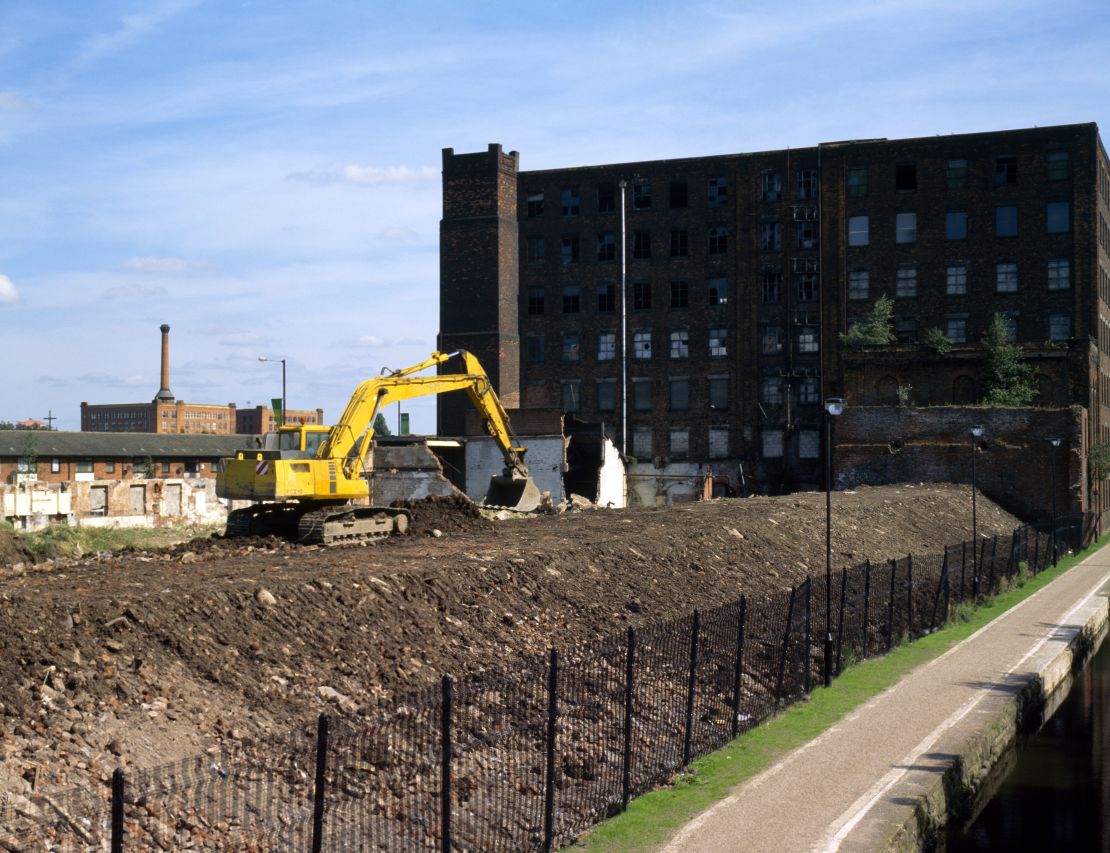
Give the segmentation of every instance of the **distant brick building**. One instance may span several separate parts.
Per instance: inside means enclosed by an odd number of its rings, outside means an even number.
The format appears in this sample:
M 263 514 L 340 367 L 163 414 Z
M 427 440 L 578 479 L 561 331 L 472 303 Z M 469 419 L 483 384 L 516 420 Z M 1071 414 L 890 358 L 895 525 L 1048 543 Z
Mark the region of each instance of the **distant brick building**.
M 740 466 L 764 488 L 778 490 L 821 481 L 823 399 L 844 395 L 850 404 L 894 403 L 900 394 L 913 403 L 969 403 L 983 396 L 981 336 L 995 311 L 1003 314 L 1034 366 L 1042 403 L 1088 407 L 1086 444 L 1110 436 L 1110 384 L 1110 225 L 1110 167 L 1094 123 L 915 139 L 835 142 L 791 150 L 526 172 L 519 171 L 519 155 L 495 145 L 480 153 L 443 152 L 443 218 L 441 224 L 440 349 L 469 348 L 482 360 L 508 407 L 554 407 L 609 424 L 628 453 L 663 470 L 679 461 L 727 470 Z M 844 348 L 839 337 L 884 294 L 894 299 L 897 345 L 859 350 Z M 440 433 L 462 433 L 467 402 L 451 395 L 438 400 Z M 944 332 L 953 347 L 943 356 L 923 344 L 927 329 Z M 628 314 L 622 347 L 622 295 Z M 619 434 L 626 403 L 628 436 Z
M 234 403 L 223 405 L 188 403 L 176 399 L 169 387 L 169 325 L 163 324 L 161 328 L 161 383 L 159 391 L 151 403 L 81 404 L 81 432 L 126 432 L 229 435 L 234 434 L 254 434 L 275 430 L 277 423 L 273 410 L 263 406 L 241 411 Z M 286 414 L 286 423 L 323 424 L 323 409 L 290 411 Z

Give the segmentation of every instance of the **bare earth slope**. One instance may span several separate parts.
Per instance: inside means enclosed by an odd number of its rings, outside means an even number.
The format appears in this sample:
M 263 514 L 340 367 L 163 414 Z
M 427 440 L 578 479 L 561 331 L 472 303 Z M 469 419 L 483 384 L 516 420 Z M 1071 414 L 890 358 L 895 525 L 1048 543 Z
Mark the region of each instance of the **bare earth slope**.
M 416 536 L 371 547 L 328 550 L 298 547 L 273 540 L 202 540 L 162 552 L 138 552 L 20 571 L 0 568 L 0 728 L 3 732 L 0 792 L 69 785 L 106 776 L 117 763 L 143 767 L 196 753 L 216 742 L 280 730 L 336 704 L 347 711 L 431 682 L 443 674 L 512 667 L 522 657 L 737 598 L 782 589 L 824 569 L 824 494 L 812 493 L 621 511 L 596 511 L 500 522 L 484 521 L 463 505 L 443 502 L 414 507 Z M 969 538 L 970 502 L 968 488 L 930 484 L 866 489 L 833 495 L 834 566 L 940 551 L 943 544 Z M 1020 522 L 980 497 L 980 534 L 1010 533 Z

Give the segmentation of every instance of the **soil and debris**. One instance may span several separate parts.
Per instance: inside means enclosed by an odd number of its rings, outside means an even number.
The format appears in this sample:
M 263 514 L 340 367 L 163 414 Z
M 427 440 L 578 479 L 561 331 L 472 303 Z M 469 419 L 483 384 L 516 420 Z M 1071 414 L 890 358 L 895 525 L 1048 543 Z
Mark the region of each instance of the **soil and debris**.
M 663 507 L 576 513 L 499 522 L 484 519 L 467 501 L 448 498 L 410 504 L 413 534 L 368 547 L 325 549 L 271 539 L 203 539 L 160 551 L 136 551 L 33 566 L 0 534 L 0 728 L 4 748 L 0 771 L 0 793 L 16 795 L 107 780 L 113 768 L 150 766 L 192 755 L 217 744 L 281 731 L 326 709 L 349 714 L 451 674 L 513 668 L 525 657 L 737 598 L 784 589 L 824 569 L 824 493 L 808 493 Z M 832 495 L 834 566 L 940 551 L 943 545 L 970 538 L 970 501 L 967 487 L 926 484 L 861 489 Z M 981 535 L 1010 533 L 1021 522 L 980 496 L 977 521 Z

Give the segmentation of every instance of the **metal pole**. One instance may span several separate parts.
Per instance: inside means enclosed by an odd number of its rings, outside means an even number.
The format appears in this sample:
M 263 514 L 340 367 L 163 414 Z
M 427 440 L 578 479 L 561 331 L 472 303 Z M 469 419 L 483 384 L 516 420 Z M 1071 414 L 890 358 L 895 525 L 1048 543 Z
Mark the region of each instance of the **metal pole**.
M 869 656 L 869 633 L 870 587 L 872 567 L 869 558 L 865 563 L 864 598 L 863 618 L 862 659 L 867 659 Z
M 977 519 L 976 496 L 976 459 L 975 436 L 972 434 L 971 443 L 971 469 L 972 491 L 972 531 L 973 535 L 972 540 L 973 549 L 972 554 L 972 563 L 974 567 L 977 563 L 976 553 L 978 545 L 977 540 Z M 975 594 L 978 595 L 978 580 L 976 577 L 976 590 Z
M 444 675 L 441 683 L 442 695 L 441 718 L 441 812 L 440 817 L 441 853 L 451 853 L 452 844 L 451 831 L 452 802 L 451 783 L 452 733 L 452 714 L 453 694 L 451 677 Z
M 735 660 L 734 665 L 733 700 L 733 710 L 731 730 L 731 735 L 734 739 L 739 733 L 739 721 L 743 673 L 743 659 L 745 640 L 746 604 L 746 597 L 741 595 Z
M 687 766 L 691 759 L 692 732 L 696 685 L 696 674 L 700 625 L 700 611 L 696 608 L 693 612 L 690 652 L 690 660 L 687 695 L 686 720 L 683 753 L 683 767 Z
M 555 747 L 557 712 L 558 652 L 551 648 L 548 678 L 548 708 L 545 776 L 544 833 L 543 850 L 547 853 L 553 849 L 553 819 L 555 763 Z
M 812 581 L 811 577 L 807 577 L 805 587 L 804 614 L 804 663 L 805 667 L 803 684 L 805 694 L 812 693 L 812 614 L 811 597 Z
M 628 387 L 627 366 L 627 275 L 626 254 L 627 250 L 626 227 L 626 197 L 627 181 L 619 181 L 621 204 L 621 338 L 622 414 L 621 437 L 623 455 L 628 456 L 628 420 L 627 393 Z
M 624 736 L 624 742 L 622 768 L 622 810 L 627 809 L 630 801 L 631 791 L 631 736 L 633 713 L 634 670 L 636 632 L 634 627 L 629 627 L 627 635 L 627 647 L 625 681 Z
M 283 426 L 287 420 L 286 384 L 286 358 L 281 359 L 282 369 L 282 416 L 279 426 Z
M 1056 489 L 1056 462 L 1054 451 L 1050 456 L 1051 482 L 1051 503 L 1052 525 L 1052 564 L 1055 565 L 1058 559 L 1057 526 Z M 1059 440 L 1052 440 L 1053 450 L 1057 445 Z
M 831 448 L 831 416 L 826 406 L 824 415 L 825 423 L 826 471 L 826 564 L 825 619 L 826 633 L 824 647 L 824 679 L 825 687 L 830 687 L 832 682 L 832 654 L 833 644 L 831 626 L 831 479 L 832 475 Z
M 848 579 L 848 569 L 842 569 L 839 606 L 838 625 L 836 647 L 835 671 L 838 676 L 841 672 L 843 637 L 843 628 L 846 598 L 846 591 Z
M 326 770 L 327 762 L 328 740 L 328 715 L 320 715 L 318 722 L 314 800 L 313 827 L 312 836 L 312 853 L 321 853 L 323 842 L 323 823 L 325 807 Z
M 112 781 L 111 824 L 111 853 L 122 853 L 123 849 L 124 814 L 124 771 L 118 768 L 113 772 Z

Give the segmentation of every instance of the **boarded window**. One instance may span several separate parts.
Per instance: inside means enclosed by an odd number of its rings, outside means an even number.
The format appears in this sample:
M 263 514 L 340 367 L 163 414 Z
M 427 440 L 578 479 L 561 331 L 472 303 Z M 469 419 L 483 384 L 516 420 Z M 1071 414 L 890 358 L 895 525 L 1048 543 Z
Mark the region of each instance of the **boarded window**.
M 672 460 L 684 460 L 688 458 L 689 454 L 689 434 L 687 429 L 683 428 L 670 429 L 670 456 Z
M 103 516 L 107 515 L 107 486 L 92 486 L 89 490 L 89 514 L 93 516 Z
M 648 459 L 653 455 L 652 434 L 652 430 L 648 427 L 638 427 L 633 429 L 632 436 L 632 445 L 633 455 L 640 459 Z
M 783 455 L 783 434 L 781 430 L 765 430 L 762 434 L 762 454 L 764 458 L 781 458 Z
M 729 454 L 729 432 L 728 427 L 709 427 L 709 458 L 726 458 Z
M 139 485 L 132 485 L 129 491 L 129 509 L 132 514 L 145 514 L 146 510 L 145 486 Z
M 804 459 L 815 459 L 820 457 L 820 446 L 819 431 L 815 430 L 800 430 L 798 434 L 798 448 L 799 458 Z

